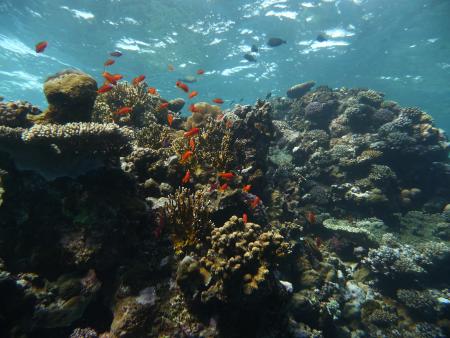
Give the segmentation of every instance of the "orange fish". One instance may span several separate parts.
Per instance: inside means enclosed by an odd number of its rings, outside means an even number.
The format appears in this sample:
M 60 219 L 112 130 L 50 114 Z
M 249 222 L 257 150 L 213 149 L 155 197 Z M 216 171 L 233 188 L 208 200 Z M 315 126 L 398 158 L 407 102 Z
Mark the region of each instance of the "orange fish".
M 148 89 L 148 93 L 154 95 L 158 94 L 157 93 L 157 91 L 155 87 L 149 87 Z
M 249 192 L 251 188 L 251 185 L 247 184 L 249 185 L 246 185 L 241 189 L 245 192 Z
M 253 209 L 257 207 L 259 204 L 261 200 L 257 195 L 251 202 L 251 208 L 253 208 Z
M 115 60 L 109 59 L 107 59 L 104 64 L 105 68 L 106 66 L 110 66 L 114 64 L 115 62 Z
M 166 109 L 169 105 L 169 103 L 167 102 L 163 102 L 165 103 L 161 103 L 159 107 L 159 110 Z
M 104 85 L 100 87 L 97 91 L 97 93 L 102 94 L 100 93 L 105 93 L 111 90 L 114 87 L 110 84 L 104 84 Z
M 199 94 L 198 93 L 197 91 L 193 91 L 188 95 L 189 99 L 191 99 Z
M 218 104 L 222 104 L 225 102 L 220 98 L 216 98 L 212 100 L 213 102 Z
M 306 214 L 306 218 L 309 223 L 311 224 L 315 224 L 316 222 L 316 218 L 315 214 L 311 211 L 308 211 Z
M 172 113 L 171 115 L 170 112 L 167 116 L 167 120 L 170 127 L 171 126 L 173 122 L 174 117 Z
M 195 142 L 194 138 L 190 138 L 189 143 L 190 148 L 193 152 L 195 149 Z
M 124 115 L 132 112 L 133 109 L 130 107 L 123 107 L 119 109 L 115 112 L 115 114 L 120 115 Z
M 219 190 L 224 191 L 228 189 L 228 185 L 229 184 L 225 183 L 219 187 Z
M 226 128 L 229 129 L 233 126 L 233 121 L 231 120 L 227 120 L 226 124 Z
M 184 162 L 188 160 L 193 154 L 193 152 L 189 150 L 188 150 L 182 155 L 181 160 L 181 162 Z
M 198 69 L 196 73 L 199 75 L 202 75 L 206 72 L 202 69 L 199 69 L 199 71 Z
M 188 138 L 193 136 L 199 133 L 199 128 L 198 128 L 195 127 L 190 130 L 184 133 L 184 137 Z
M 40 53 L 44 51 L 48 45 L 48 42 L 46 41 L 42 41 L 40 42 L 35 45 L 35 49 L 36 53 Z
M 105 71 L 105 72 L 102 73 L 102 75 L 105 79 L 108 82 L 114 85 L 118 84 L 117 83 L 117 81 L 114 75 L 110 74 L 110 73 Z
M 219 114 L 218 116 L 217 114 L 216 121 L 222 121 L 224 117 L 224 114 Z
M 118 81 L 122 79 L 123 79 L 123 75 L 119 74 L 114 74 L 113 77 L 116 81 Z
M 243 213 L 242 218 L 245 225 L 248 221 L 248 217 L 246 213 Z
M 169 72 L 173 72 L 175 69 L 173 65 L 172 64 L 168 64 L 167 68 Z
M 189 92 L 189 89 L 187 85 L 180 81 L 177 81 L 176 84 L 177 87 L 181 89 L 185 92 L 187 92 L 185 93 Z
M 182 180 L 182 184 L 185 184 L 189 182 L 190 178 L 190 172 L 191 171 L 187 170 Z
M 191 104 L 189 108 L 189 112 L 190 111 L 193 113 L 199 112 L 199 110 L 196 106 L 195 104 Z
M 137 85 L 145 79 L 145 75 L 139 75 L 139 76 L 134 78 L 132 81 L 133 85 Z
M 229 180 L 235 177 L 235 174 L 231 172 L 220 172 L 222 173 L 218 173 L 218 176 L 225 179 Z

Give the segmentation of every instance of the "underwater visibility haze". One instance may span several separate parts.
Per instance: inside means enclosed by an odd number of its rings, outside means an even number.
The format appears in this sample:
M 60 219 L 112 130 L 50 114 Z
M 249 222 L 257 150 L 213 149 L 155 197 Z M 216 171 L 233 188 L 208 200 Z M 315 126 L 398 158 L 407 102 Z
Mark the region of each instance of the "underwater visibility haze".
M 0 337 L 60 338 L 114 337 L 185 338 L 364 338 L 429 338 L 450 337 L 450 146 L 447 135 L 450 130 L 450 0 L 433 0 L 0 0 Z

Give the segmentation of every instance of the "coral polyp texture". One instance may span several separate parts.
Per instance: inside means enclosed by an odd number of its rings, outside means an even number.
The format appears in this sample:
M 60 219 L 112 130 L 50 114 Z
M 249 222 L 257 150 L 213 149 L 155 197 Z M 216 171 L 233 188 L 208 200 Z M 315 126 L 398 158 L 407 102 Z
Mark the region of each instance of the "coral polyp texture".
M 51 76 L 44 85 L 49 105 L 44 111 L 26 101 L 0 102 L 0 337 L 225 337 L 229 338 L 316 337 L 444 337 L 450 335 L 450 299 L 448 280 L 450 261 L 450 171 L 448 138 L 434 123 L 430 115 L 417 108 L 405 108 L 370 89 L 331 89 L 308 81 L 291 87 L 285 97 L 275 97 L 249 105 L 236 105 L 227 109 L 201 101 L 190 107 L 190 113 L 182 113 L 188 102 L 181 98 L 167 100 L 141 80 L 113 83 L 103 93 L 90 75 L 70 70 Z

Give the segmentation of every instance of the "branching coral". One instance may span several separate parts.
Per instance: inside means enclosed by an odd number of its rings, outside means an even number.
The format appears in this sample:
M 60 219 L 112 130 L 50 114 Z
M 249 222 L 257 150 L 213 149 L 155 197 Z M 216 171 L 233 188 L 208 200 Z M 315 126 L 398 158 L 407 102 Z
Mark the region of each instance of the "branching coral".
M 161 122 L 164 120 L 166 115 L 164 110 L 158 110 L 160 99 L 158 96 L 151 95 L 147 92 L 147 88 L 145 84 L 133 85 L 125 82 L 121 82 L 114 86 L 109 92 L 99 95 L 96 100 L 94 106 L 93 120 L 97 122 L 114 122 L 123 125 L 132 125 L 138 127 L 142 127 L 147 125 L 151 122 L 158 120 Z M 120 115 L 116 113 L 119 109 L 124 107 L 128 107 L 132 108 L 131 113 L 124 115 Z
M 192 251 L 201 252 L 204 244 L 206 242 L 211 230 L 214 226 L 210 219 L 207 201 L 202 191 L 196 191 L 193 195 L 187 188 L 179 188 L 174 195 L 169 195 L 169 200 L 165 207 L 165 216 L 167 224 L 169 228 L 174 249 L 177 254 L 188 254 Z
M 200 259 L 200 263 L 211 273 L 211 282 L 202 294 L 202 301 L 217 300 L 225 302 L 234 302 L 243 297 L 249 297 L 269 293 L 273 285 L 269 282 L 273 276 L 273 269 L 276 265 L 277 259 L 286 255 L 289 251 L 289 246 L 284 240 L 283 236 L 276 231 L 265 231 L 260 225 L 252 223 L 244 223 L 242 219 L 234 216 L 221 227 L 215 228 L 211 233 L 211 247 L 205 256 Z

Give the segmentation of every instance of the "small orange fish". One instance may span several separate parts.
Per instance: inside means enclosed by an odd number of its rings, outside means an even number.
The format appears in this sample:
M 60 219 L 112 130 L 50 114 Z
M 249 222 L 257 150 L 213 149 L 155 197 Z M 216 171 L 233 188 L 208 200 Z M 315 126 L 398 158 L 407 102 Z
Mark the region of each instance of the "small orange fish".
M 168 64 L 167 68 L 169 72 L 173 72 L 175 69 L 173 65 L 172 64 Z
M 102 73 L 102 75 L 105 79 L 108 82 L 114 85 L 118 84 L 117 83 L 117 81 L 114 75 L 110 74 L 110 73 L 105 71 L 105 72 Z
M 159 107 L 159 110 L 166 109 L 169 105 L 169 103 L 167 102 L 163 102 L 165 103 L 161 103 Z
M 193 113 L 199 112 L 199 110 L 196 106 L 195 104 L 191 104 L 189 108 L 189 112 L 190 111 Z
M 251 185 L 247 184 L 249 185 L 246 185 L 241 189 L 245 192 L 249 192 L 251 189 Z
M 193 152 L 195 149 L 195 142 L 194 138 L 190 138 L 189 143 L 190 148 Z
M 106 66 L 110 66 L 114 64 L 115 62 L 115 60 L 109 59 L 107 59 L 104 64 L 105 68 Z
M 124 115 L 132 112 L 133 109 L 130 107 L 123 107 L 119 109 L 115 112 L 115 114 L 120 115 Z
M 35 45 L 35 49 L 36 53 L 40 53 L 44 51 L 48 45 L 48 42 L 46 41 L 42 41 L 40 42 Z
M 306 218 L 309 223 L 311 224 L 315 224 L 316 222 L 316 218 L 315 214 L 311 211 L 308 211 L 306 214 Z
M 257 195 L 251 202 L 251 207 L 252 209 L 256 208 L 259 204 L 261 200 Z
M 139 76 L 134 78 L 132 81 L 133 85 L 137 85 L 142 82 L 145 78 L 145 75 L 139 75 Z
M 188 138 L 193 136 L 199 133 L 199 128 L 198 128 L 195 127 L 190 130 L 184 133 L 184 137 Z
M 97 91 L 97 93 L 102 94 L 100 93 L 105 93 L 111 90 L 114 87 L 110 84 L 104 84 L 104 85 L 100 87 Z
M 198 69 L 196 73 L 199 75 L 202 75 L 206 72 L 202 69 Z
M 189 92 L 189 89 L 187 85 L 180 81 L 177 81 L 176 84 L 177 87 L 181 89 L 185 92 L 187 92 L 185 93 Z
M 228 129 L 232 128 L 233 124 L 233 121 L 231 120 L 227 120 L 226 123 L 226 128 Z
M 242 218 L 245 225 L 248 221 L 248 217 L 246 213 L 243 213 Z
M 216 120 L 217 121 L 222 121 L 224 117 L 224 114 L 220 113 L 222 114 L 217 115 Z
M 185 184 L 189 182 L 190 178 L 190 172 L 191 171 L 187 170 L 182 180 L 182 184 Z
M 116 81 L 118 81 L 122 79 L 123 79 L 123 75 L 119 74 L 114 74 L 113 77 Z
M 173 122 L 174 117 L 173 114 L 169 114 L 171 113 L 167 114 L 167 119 L 169 126 L 171 126 Z
M 227 180 L 229 180 L 235 177 L 235 174 L 231 172 L 220 172 L 222 173 L 218 173 L 218 176 Z
M 225 183 L 219 187 L 220 192 L 221 191 L 224 191 L 228 189 L 228 185 L 229 184 Z
M 152 95 L 156 95 L 157 93 L 157 91 L 155 87 L 149 87 L 148 89 L 148 93 Z
M 218 104 L 222 104 L 225 102 L 220 98 L 216 98 L 212 100 L 213 102 Z
M 198 93 L 197 91 L 193 91 L 188 95 L 189 99 L 191 99 L 199 94 Z
M 181 162 L 184 162 L 188 160 L 193 154 L 193 152 L 189 150 L 188 150 L 182 155 L 181 160 Z

